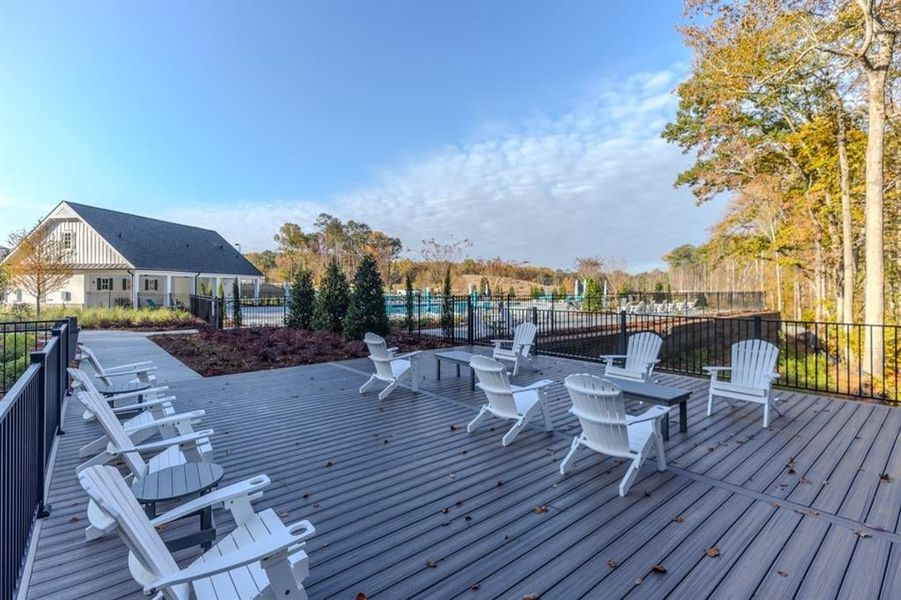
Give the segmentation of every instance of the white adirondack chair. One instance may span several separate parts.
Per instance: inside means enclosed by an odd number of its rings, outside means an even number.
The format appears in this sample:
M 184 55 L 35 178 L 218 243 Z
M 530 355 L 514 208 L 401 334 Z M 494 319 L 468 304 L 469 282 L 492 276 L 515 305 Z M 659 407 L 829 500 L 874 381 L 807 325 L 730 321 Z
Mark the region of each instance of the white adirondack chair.
M 496 360 L 503 363 L 512 363 L 513 367 L 512 376 L 518 375 L 520 364 L 528 364 L 533 370 L 537 370 L 531 360 L 530 354 L 537 332 L 537 326 L 530 322 L 523 322 L 514 328 L 514 336 L 512 340 L 502 340 L 498 339 L 492 340 L 494 347 L 492 356 Z
M 106 464 L 115 458 L 121 457 L 133 477 L 138 479 L 150 473 L 188 462 L 200 462 L 211 456 L 212 452 L 205 453 L 200 450 L 210 444 L 208 439 L 213 433 L 213 429 L 208 429 L 149 443 L 136 444 L 105 402 L 99 402 L 95 396 L 79 390 L 79 400 L 86 404 L 95 413 L 108 441 L 106 447 L 103 451 L 76 467 L 76 474 L 91 466 Z M 145 460 L 141 453 L 154 454 L 149 460 Z M 157 428 L 156 424 L 150 426 Z
M 777 347 L 770 343 L 762 340 L 745 340 L 733 344 L 731 348 L 731 367 L 707 366 L 703 367 L 711 376 L 708 399 L 707 416 L 712 415 L 714 396 L 724 398 L 730 406 L 734 400 L 763 404 L 763 428 L 769 427 L 769 413 L 770 407 L 781 415 L 775 403 L 779 399 L 772 396 L 772 382 L 780 378 L 776 368 L 779 351 Z M 717 376 L 724 372 L 730 372 L 730 378 L 727 382 Z
M 666 466 L 661 425 L 662 419 L 667 418 L 670 407 L 654 406 L 638 416 L 626 415 L 622 392 L 610 382 L 589 374 L 574 374 L 565 378 L 565 386 L 569 392 L 573 405 L 570 411 L 579 419 L 583 432 L 573 439 L 570 450 L 560 465 L 560 473 L 565 475 L 579 447 L 584 446 L 599 453 L 632 461 L 619 487 L 619 496 L 626 496 L 646 457 L 656 448 L 658 471 L 666 471 Z
M 546 431 L 551 431 L 553 427 L 543 388 L 554 382 L 550 380 L 542 380 L 527 386 L 514 386 L 510 384 L 508 374 L 504 366 L 496 360 L 483 356 L 475 356 L 469 361 L 479 380 L 478 387 L 484 391 L 489 402 L 482 406 L 479 413 L 467 426 L 467 432 L 471 433 L 477 429 L 485 419 L 492 416 L 502 419 L 516 421 L 502 439 L 502 446 L 508 446 L 539 410 L 542 414 Z
M 86 413 L 90 413 L 92 419 L 96 418 L 95 409 L 107 411 L 118 418 L 121 413 L 138 411 L 136 415 L 122 422 L 122 426 L 134 444 L 140 444 L 158 434 L 162 439 L 170 439 L 194 433 L 194 426 L 205 414 L 205 410 L 197 410 L 178 415 L 170 402 L 176 397 L 170 396 L 146 400 L 138 404 L 111 407 L 93 386 L 93 382 L 81 370 L 69 368 L 69 373 L 81 391 L 75 393 L 79 400 L 84 405 Z M 79 449 L 79 457 L 92 457 L 104 451 L 109 443 L 109 437 L 104 434 Z M 200 445 L 199 450 L 203 456 L 212 459 L 212 448 L 208 442 Z M 88 399 L 93 398 L 93 402 Z
M 418 382 L 417 357 L 421 352 L 416 351 L 401 355 L 396 355 L 397 348 L 388 348 L 385 339 L 373 333 L 366 333 L 364 341 L 368 347 L 371 359 L 375 366 L 376 371 L 365 384 L 360 387 L 359 392 L 363 393 L 376 383 L 381 382 L 389 384 L 378 395 L 379 400 L 384 400 L 397 386 L 400 380 L 405 377 L 411 380 L 412 388 L 414 392 L 418 391 Z
M 129 377 L 133 380 L 154 384 L 156 380 L 152 372 L 156 370 L 151 361 L 145 361 L 109 367 L 104 367 L 91 349 L 83 344 L 79 343 L 76 358 L 77 363 L 80 369 L 85 361 L 91 365 L 96 378 L 100 380 L 104 386 L 114 387 L 114 379 L 122 377 Z
M 286 526 L 271 508 L 255 513 L 250 503 L 270 481 L 265 475 L 219 489 L 150 520 L 136 500 L 123 479 L 114 468 L 94 466 L 79 473 L 79 482 L 90 498 L 88 516 L 92 525 L 105 533 L 117 532 L 129 550 L 128 567 L 133 579 L 142 586 L 145 594 L 166 600 L 221 599 L 245 600 L 266 598 L 307 599 L 302 583 L 309 573 L 308 557 L 303 549 L 306 540 L 316 532 L 314 526 L 306 519 Z M 209 506 L 223 503 L 232 512 L 236 527 L 212 548 L 184 569 L 179 567 L 155 528 Z
M 627 379 L 645 382 L 649 379 L 655 366 L 659 361 L 658 357 L 663 341 L 660 336 L 652 332 L 640 332 L 629 336 L 626 355 L 603 355 L 599 358 L 605 362 L 605 376 L 610 377 Z M 620 367 L 615 363 L 621 363 Z

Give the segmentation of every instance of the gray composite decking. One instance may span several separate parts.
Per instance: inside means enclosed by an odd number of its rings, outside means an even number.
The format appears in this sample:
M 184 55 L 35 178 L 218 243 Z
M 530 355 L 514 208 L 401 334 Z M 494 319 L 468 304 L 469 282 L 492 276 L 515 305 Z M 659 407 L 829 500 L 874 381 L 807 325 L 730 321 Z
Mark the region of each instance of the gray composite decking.
M 505 425 L 467 435 L 464 427 L 482 401 L 481 391 L 470 392 L 468 373 L 457 379 L 451 370 L 436 382 L 434 357 L 425 354 L 419 395 L 402 388 L 380 403 L 373 392 L 361 397 L 357 390 L 372 370 L 366 359 L 176 382 L 172 384 L 178 409 L 206 409 L 203 427 L 213 427 L 216 459 L 226 470 L 223 484 L 265 472 L 273 479 L 259 505 L 275 508 L 285 521 L 309 519 L 318 531 L 308 544 L 311 575 L 305 582 L 310 598 L 354 598 L 360 591 L 370 598 L 517 598 L 536 593 L 543 598 L 746 598 L 901 598 L 901 446 L 901 409 L 781 391 L 783 415 L 763 431 L 760 407 L 720 405 L 711 419 L 706 416 L 706 380 L 661 374 L 661 383 L 693 390 L 687 434 L 679 433 L 673 410 L 667 472 L 658 472 L 650 460 L 627 497 L 620 499 L 616 489 L 626 466 L 584 450 L 568 477 L 560 478 L 557 468 L 577 428 L 561 381 L 568 372 L 598 372 L 598 365 L 540 356 L 541 372 L 520 374 L 517 384 L 549 377 L 555 432 L 527 429 L 506 449 L 499 444 Z M 74 478 L 78 447 L 96 435 L 96 426 L 82 423 L 75 403 L 69 403 L 49 497 L 53 510 L 40 529 L 28 598 L 139 598 L 139 589 L 127 572 L 125 546 L 116 538 L 84 542 L 86 498 Z M 193 519 L 164 532 L 166 536 L 197 525 Z M 217 525 L 228 531 L 228 518 L 217 512 Z M 175 556 L 186 561 L 197 552 L 186 549 Z M 720 556 L 708 557 L 704 550 L 716 547 Z M 665 565 L 666 573 L 653 572 L 654 565 Z

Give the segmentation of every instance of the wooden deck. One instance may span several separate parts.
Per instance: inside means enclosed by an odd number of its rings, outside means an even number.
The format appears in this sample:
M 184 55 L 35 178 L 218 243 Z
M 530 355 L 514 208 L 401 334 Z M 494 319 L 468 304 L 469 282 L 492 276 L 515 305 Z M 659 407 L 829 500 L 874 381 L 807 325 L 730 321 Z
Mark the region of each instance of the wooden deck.
M 901 598 L 901 441 L 901 409 L 783 392 L 783 413 L 768 430 L 761 429 L 761 408 L 721 406 L 711 419 L 705 415 L 705 380 L 661 374 L 661 383 L 691 389 L 688 435 L 679 433 L 674 413 L 667 450 L 670 470 L 659 474 L 650 460 L 625 499 L 616 494 L 625 465 L 584 451 L 570 475 L 560 478 L 557 468 L 577 427 L 562 383 L 550 387 L 556 431 L 526 430 L 508 449 L 501 446 L 502 427 L 469 435 L 464 428 L 483 398 L 469 390 L 468 372 L 457 380 L 449 367 L 436 382 L 434 358 L 423 357 L 421 393 L 399 390 L 385 401 L 356 392 L 372 370 L 368 359 L 172 383 L 179 409 L 206 409 L 204 427 L 215 428 L 216 461 L 227 470 L 223 484 L 265 472 L 274 482 L 260 502 L 277 510 L 286 521 L 309 519 L 318 531 L 308 545 L 312 572 L 306 583 L 310 598 L 354 598 L 359 591 L 371 598 L 517 598 L 536 593 L 543 598 L 784 598 Z M 74 478 L 78 447 L 96 434 L 96 426 L 83 424 L 71 402 L 56 459 L 50 499 L 54 511 L 41 527 L 28 598 L 139 598 L 140 592 L 127 573 L 125 546 L 116 538 L 84 542 L 86 498 Z M 521 375 L 517 383 L 548 377 L 560 383 L 569 372 L 598 372 L 598 365 L 540 356 L 541 373 Z M 197 551 L 187 550 L 177 556 L 187 560 Z M 707 548 L 717 548 L 720 556 L 708 557 Z M 227 532 L 227 516 L 216 523 Z

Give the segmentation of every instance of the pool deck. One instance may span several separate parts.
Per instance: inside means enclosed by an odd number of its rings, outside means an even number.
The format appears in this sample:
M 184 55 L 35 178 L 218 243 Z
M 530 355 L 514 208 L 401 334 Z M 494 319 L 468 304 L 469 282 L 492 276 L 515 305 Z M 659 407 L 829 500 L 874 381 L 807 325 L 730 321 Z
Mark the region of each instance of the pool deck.
M 309 518 L 318 531 L 308 544 L 311 575 L 305 582 L 310 598 L 353 598 L 362 591 L 369 598 L 521 598 L 530 593 L 545 598 L 748 598 L 898 598 L 901 594 L 901 409 L 782 391 L 784 415 L 762 430 L 760 407 L 720 405 L 712 417 L 706 417 L 706 380 L 661 373 L 659 382 L 693 391 L 687 434 L 679 433 L 674 410 L 666 451 L 670 470 L 660 473 L 649 460 L 626 498 L 616 493 L 626 465 L 584 450 L 570 474 L 561 478 L 557 468 L 577 428 L 562 381 L 567 373 L 599 371 L 597 364 L 539 356 L 540 372 L 520 374 L 515 383 L 554 379 L 549 391 L 555 431 L 527 428 L 509 448 L 500 446 L 503 424 L 467 435 L 464 428 L 484 399 L 480 391 L 470 391 L 468 373 L 457 379 L 449 368 L 437 382 L 434 357 L 425 352 L 420 369 L 421 393 L 400 388 L 385 401 L 356 392 L 373 369 L 366 359 L 207 378 L 170 379 L 179 410 L 205 409 L 204 427 L 213 427 L 216 460 L 227 471 L 223 484 L 266 472 L 273 480 L 258 506 L 274 508 L 288 522 Z M 97 426 L 83 423 L 74 402 L 69 402 L 55 461 L 49 499 L 53 512 L 40 526 L 27 598 L 143 598 L 127 571 L 125 545 L 116 537 L 84 542 L 86 498 L 74 476 L 78 447 L 97 434 Z M 116 363 L 133 361 L 114 343 L 100 349 L 101 359 Z M 195 526 L 191 520 L 164 532 L 168 536 Z M 221 532 L 229 531 L 229 517 L 216 515 Z M 191 548 L 175 555 L 182 562 L 197 554 Z

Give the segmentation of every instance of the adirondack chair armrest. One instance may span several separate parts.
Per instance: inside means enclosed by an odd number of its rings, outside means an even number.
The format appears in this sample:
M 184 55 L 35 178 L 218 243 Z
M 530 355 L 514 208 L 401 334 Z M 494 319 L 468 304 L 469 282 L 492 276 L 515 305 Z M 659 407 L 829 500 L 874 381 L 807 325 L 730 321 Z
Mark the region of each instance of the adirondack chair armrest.
M 149 370 L 149 368 L 155 368 L 152 361 L 141 361 L 139 362 L 131 363 L 119 365 L 111 367 L 104 367 L 104 371 L 108 374 L 127 369 L 130 370 L 136 369 L 141 370 Z
M 126 451 L 149 452 L 164 450 L 175 445 L 187 445 L 185 446 L 195 445 L 197 441 L 212 436 L 215 430 L 207 429 L 175 437 L 136 446 Z M 106 450 L 113 455 L 123 454 L 123 452 L 116 449 L 110 450 Z
M 173 424 L 186 421 L 193 423 L 198 423 L 205 414 L 205 410 L 196 410 L 191 412 L 172 415 L 153 420 L 149 422 L 138 425 L 129 426 L 124 428 L 127 433 L 132 433 L 166 424 Z
M 778 380 L 781 376 L 778 372 L 774 372 L 769 375 L 769 376 L 772 381 Z
M 271 484 L 268 475 L 262 474 L 252 478 L 213 490 L 206 494 L 178 506 L 162 514 L 151 520 L 151 524 L 156 527 L 188 516 L 202 509 L 226 502 L 226 501 L 245 496 L 249 498 L 258 493 L 264 488 Z
M 602 355 L 598 357 L 602 362 L 607 363 L 611 363 L 618 359 L 623 360 L 626 358 L 626 355 Z
M 513 394 L 540 389 L 545 387 L 555 382 L 553 380 L 545 379 L 531 384 L 526 386 L 511 386 Z
M 655 406 L 639 415 L 628 417 L 628 424 L 632 424 L 647 421 L 664 418 L 673 407 Z
M 175 395 L 171 396 L 167 396 L 160 398 L 149 399 L 137 404 L 122 405 L 111 408 L 114 413 L 125 412 L 129 412 L 137 410 L 140 410 L 167 403 L 175 399 Z
M 397 347 L 390 347 L 385 350 L 390 354 L 393 354 L 399 350 L 399 348 Z
M 303 520 L 279 531 L 273 532 L 259 540 L 218 557 L 194 563 L 187 568 L 149 582 L 144 588 L 145 594 L 155 594 L 161 589 L 205 578 L 263 560 L 268 557 L 283 552 L 290 553 L 291 548 L 299 544 L 314 534 L 316 530 L 309 521 Z
M 506 339 L 493 339 L 489 341 L 495 345 L 495 349 L 499 349 L 505 344 L 513 345 L 514 340 Z
M 732 369 L 731 367 L 715 366 L 705 366 L 701 368 L 706 372 L 710 373 L 727 371 L 731 371 Z
M 404 354 L 395 356 L 394 357 L 393 355 L 392 360 L 406 359 L 411 359 L 416 356 L 422 353 L 420 352 L 422 351 L 415 351 Z
M 128 392 L 120 394 L 107 398 L 108 401 L 116 401 L 150 395 L 154 395 L 169 389 L 168 385 L 152 388 L 132 392 Z
M 145 368 L 135 369 L 123 371 L 118 371 L 112 372 L 106 371 L 103 376 L 108 378 L 130 376 L 151 372 L 157 369 L 157 367 L 149 367 Z

